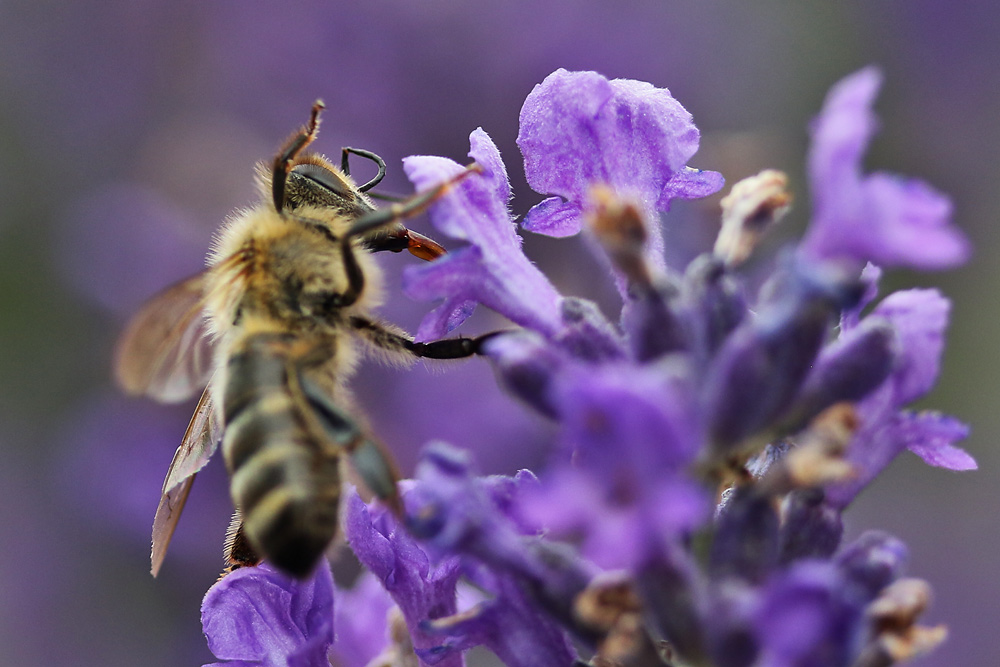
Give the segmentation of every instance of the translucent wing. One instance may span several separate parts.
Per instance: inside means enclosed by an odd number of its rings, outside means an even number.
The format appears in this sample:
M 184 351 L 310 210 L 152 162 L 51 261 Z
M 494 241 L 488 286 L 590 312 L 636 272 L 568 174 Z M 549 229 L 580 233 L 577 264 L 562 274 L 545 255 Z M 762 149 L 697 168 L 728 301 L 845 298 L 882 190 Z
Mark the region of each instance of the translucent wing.
M 151 573 L 156 576 L 166 555 L 166 551 L 179 519 L 196 474 L 206 464 L 217 447 L 221 434 L 221 421 L 213 406 L 209 390 L 205 389 L 200 399 L 180 445 L 176 451 L 163 484 L 161 498 L 154 519 L 152 532 Z
M 203 272 L 170 287 L 151 299 L 133 318 L 121 336 L 116 352 L 115 375 L 120 386 L 128 393 L 146 395 L 163 402 L 176 402 L 184 400 L 206 385 L 211 369 L 211 351 L 203 312 L 207 272 Z

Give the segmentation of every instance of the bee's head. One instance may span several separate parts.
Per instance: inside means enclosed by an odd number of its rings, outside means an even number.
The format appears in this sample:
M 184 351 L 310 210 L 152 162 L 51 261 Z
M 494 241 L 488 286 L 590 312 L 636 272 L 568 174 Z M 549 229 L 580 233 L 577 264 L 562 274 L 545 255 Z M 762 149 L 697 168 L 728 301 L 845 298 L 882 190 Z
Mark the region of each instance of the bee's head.
M 386 172 L 384 159 L 369 151 L 346 147 L 342 149 L 341 165 L 339 169 L 323 156 L 305 151 L 318 135 L 320 115 L 325 106 L 320 99 L 313 104 L 309 122 L 287 141 L 272 163 L 269 172 L 265 170 L 261 180 L 265 187 L 269 186 L 274 209 L 278 214 L 286 214 L 317 228 L 335 240 L 360 239 L 370 251 L 400 251 L 406 249 L 421 259 L 431 260 L 445 253 L 445 249 L 431 239 L 406 229 L 401 220 L 423 210 L 427 204 L 426 197 L 407 200 L 395 205 L 386 213 L 376 210 L 365 193 L 380 183 Z M 371 161 L 378 167 L 378 175 L 358 187 L 350 177 L 349 156 L 353 154 Z M 339 224 L 330 225 L 332 221 L 348 223 L 348 231 L 338 230 Z M 296 213 L 297 209 L 309 209 Z
M 356 186 L 347 175 L 337 169 L 321 156 L 310 154 L 303 157 L 287 174 L 284 190 L 284 200 L 281 207 L 275 202 L 275 210 L 293 212 L 305 206 L 317 207 L 328 210 L 335 215 L 356 219 L 375 210 L 362 189 Z

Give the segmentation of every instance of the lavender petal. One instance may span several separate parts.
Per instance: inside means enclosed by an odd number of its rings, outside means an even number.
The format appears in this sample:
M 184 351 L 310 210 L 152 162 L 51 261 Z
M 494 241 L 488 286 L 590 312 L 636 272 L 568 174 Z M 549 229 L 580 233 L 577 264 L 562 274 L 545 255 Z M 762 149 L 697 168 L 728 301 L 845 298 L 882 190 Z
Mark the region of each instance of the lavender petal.
M 869 66 L 840 81 L 830 92 L 820 115 L 813 124 L 813 142 L 809 163 L 810 178 L 814 201 L 813 221 L 800 249 L 804 256 L 814 260 L 847 260 L 861 266 L 870 261 L 883 266 L 904 266 L 923 269 L 949 268 L 965 262 L 969 254 L 969 243 L 958 230 L 950 225 L 951 207 L 949 200 L 923 182 L 879 173 L 864 177 L 860 171 L 863 154 L 878 123 L 871 108 L 882 78 L 877 69 Z
M 469 176 L 431 206 L 430 215 L 434 226 L 455 239 L 466 241 L 470 247 L 456 253 L 457 259 L 447 258 L 407 271 L 404 277 L 404 290 L 415 298 L 443 298 L 449 300 L 445 313 L 434 313 L 420 328 L 421 336 L 428 339 L 440 337 L 447 333 L 445 323 L 456 321 L 458 308 L 468 309 L 469 302 L 480 303 L 506 316 L 516 323 L 553 337 L 560 329 L 559 306 L 561 298 L 548 280 L 524 255 L 507 206 L 510 191 L 506 173 L 498 151 L 486 133 L 479 129 L 472 133 L 470 155 L 483 169 L 483 173 Z M 446 158 L 423 156 L 406 158 L 403 164 L 407 174 L 419 191 L 435 186 L 459 174 L 463 167 Z
M 264 564 L 254 568 L 242 568 L 222 578 L 207 593 L 202 604 L 202 624 L 211 651 L 227 665 L 294 665 L 302 667 L 325 663 L 326 653 L 334 639 L 333 620 L 333 581 L 328 563 L 324 560 L 309 580 L 297 581 Z

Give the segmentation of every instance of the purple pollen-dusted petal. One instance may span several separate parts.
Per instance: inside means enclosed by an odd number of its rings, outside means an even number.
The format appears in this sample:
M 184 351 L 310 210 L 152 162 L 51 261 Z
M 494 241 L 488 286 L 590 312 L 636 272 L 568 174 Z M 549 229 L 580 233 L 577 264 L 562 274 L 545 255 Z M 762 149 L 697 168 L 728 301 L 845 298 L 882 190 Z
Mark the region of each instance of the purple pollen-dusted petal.
M 211 651 L 223 661 L 220 665 L 247 665 L 307 667 L 326 663 L 326 654 L 334 638 L 333 622 L 334 614 L 332 575 L 328 564 L 324 559 L 312 577 L 301 582 L 281 573 L 266 564 L 253 568 L 242 568 L 224 577 L 209 589 L 202 604 L 202 625 Z
M 671 199 L 704 197 L 720 189 L 725 181 L 719 173 L 688 168 L 686 164 L 698 149 L 700 135 L 688 112 L 664 89 L 656 88 L 649 83 L 625 79 L 609 80 L 595 72 L 570 72 L 560 68 L 535 87 L 522 106 L 518 138 L 528 182 L 536 192 L 558 196 L 544 200 L 529 211 L 524 220 L 525 229 L 562 238 L 580 232 L 592 185 L 601 184 L 610 187 L 618 196 L 637 201 L 650 219 L 656 219 L 655 211 L 668 211 Z M 650 226 L 647 250 L 653 268 L 664 269 L 662 230 L 658 224 Z
M 528 231 L 557 238 L 561 238 L 575 235 L 581 231 L 583 210 L 579 203 L 566 201 L 559 197 L 550 197 L 532 207 L 525 215 L 521 222 L 521 226 Z
M 656 206 L 657 210 L 668 211 L 671 200 L 676 199 L 697 199 L 709 196 L 721 190 L 725 184 L 725 180 L 721 173 L 713 171 L 685 167 L 674 174 L 670 181 L 665 185 Z
M 560 306 L 561 297 L 548 280 L 524 255 L 521 249 L 521 241 L 507 207 L 510 193 L 506 172 L 497 149 L 485 132 L 478 128 L 470 137 L 470 156 L 482 167 L 482 173 L 470 175 L 431 206 L 430 217 L 434 226 L 452 238 L 464 241 L 470 245 L 429 264 L 411 267 L 404 273 L 404 289 L 415 299 L 445 299 L 445 304 L 425 319 L 419 330 L 421 340 L 443 337 L 471 311 L 470 303 L 480 303 L 506 316 L 516 323 L 554 337 L 561 329 Z M 415 156 L 404 159 L 405 172 L 419 191 L 431 188 L 459 174 L 464 167 L 449 159 L 429 156 Z
M 536 192 L 558 196 L 579 207 L 585 200 L 590 186 L 595 183 L 608 184 L 620 194 L 637 197 L 647 209 L 667 210 L 671 198 L 705 196 L 721 188 L 723 180 L 719 174 L 688 169 L 686 164 L 697 150 L 700 136 L 687 111 L 664 89 L 656 88 L 648 83 L 625 79 L 609 80 L 594 72 L 571 72 L 561 69 L 550 75 L 529 94 L 521 110 L 518 143 L 524 158 L 525 172 L 529 183 Z M 570 211 L 553 203 L 543 203 L 544 209 L 538 209 L 528 216 L 536 230 L 545 231 L 547 226 L 540 221 L 544 213 L 555 214 L 557 222 L 549 226 L 560 236 L 570 232 Z
M 904 266 L 923 269 L 939 269 L 952 267 L 965 262 L 971 249 L 964 235 L 950 224 L 951 205 L 948 199 L 923 182 L 882 173 L 863 176 L 861 169 L 862 156 L 878 124 L 871 108 L 882 78 L 877 68 L 868 67 L 844 79 L 831 89 L 820 115 L 813 124 L 809 171 L 814 203 L 813 221 L 799 251 L 811 260 L 845 260 L 861 266 L 870 261 L 883 266 Z

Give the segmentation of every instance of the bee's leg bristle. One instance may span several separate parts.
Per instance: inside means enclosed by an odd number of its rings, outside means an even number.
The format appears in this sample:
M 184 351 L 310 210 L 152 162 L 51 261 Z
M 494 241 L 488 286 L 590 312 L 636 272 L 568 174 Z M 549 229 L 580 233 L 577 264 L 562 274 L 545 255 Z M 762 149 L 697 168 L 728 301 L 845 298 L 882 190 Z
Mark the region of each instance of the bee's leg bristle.
M 240 510 L 236 508 L 227 530 L 224 545 L 224 558 L 226 565 L 222 576 L 242 567 L 250 567 L 259 565 L 262 559 L 247 539 L 243 526 L 243 519 Z

